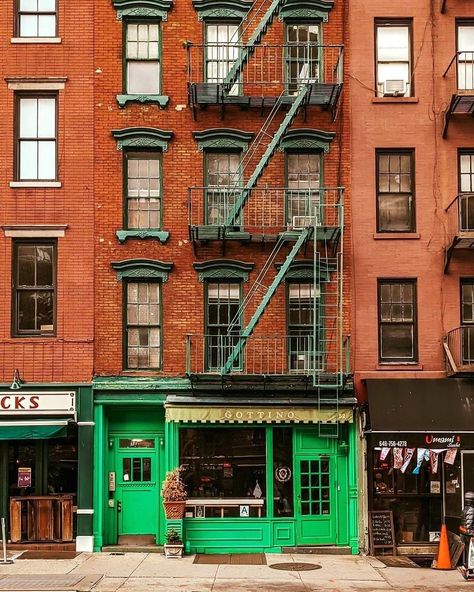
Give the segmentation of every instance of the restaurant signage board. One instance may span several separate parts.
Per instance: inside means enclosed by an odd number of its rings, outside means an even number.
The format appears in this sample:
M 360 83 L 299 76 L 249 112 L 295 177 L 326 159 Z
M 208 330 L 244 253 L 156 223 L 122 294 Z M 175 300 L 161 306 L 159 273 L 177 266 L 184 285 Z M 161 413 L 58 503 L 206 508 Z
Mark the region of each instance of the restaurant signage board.
M 42 414 L 53 415 L 73 415 L 76 410 L 76 393 L 73 391 L 51 391 L 47 392 L 27 391 L 0 391 L 0 416 L 5 415 L 38 415 Z

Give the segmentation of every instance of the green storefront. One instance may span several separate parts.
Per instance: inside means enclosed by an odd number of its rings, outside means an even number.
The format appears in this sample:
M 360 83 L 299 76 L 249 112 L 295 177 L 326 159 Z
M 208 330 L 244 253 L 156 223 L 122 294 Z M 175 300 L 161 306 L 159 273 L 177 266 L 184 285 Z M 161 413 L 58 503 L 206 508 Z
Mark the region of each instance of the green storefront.
M 193 396 L 188 379 L 102 379 L 94 381 L 95 421 L 95 549 L 128 542 L 135 537 L 162 545 L 167 525 L 163 514 L 160 491 L 166 470 L 182 464 L 189 497 L 182 528 L 188 551 L 196 552 L 263 551 L 278 552 L 287 547 L 320 545 L 346 547 L 353 553 L 358 553 L 357 437 L 353 414 L 353 404 L 348 398 L 345 405 L 323 407 L 315 401 L 274 398 L 254 399 L 251 405 L 242 403 L 243 399 Z
M 13 543 L 27 546 L 36 545 L 67 544 L 79 551 L 91 552 L 93 548 L 92 524 L 93 520 L 92 493 L 93 451 L 93 416 L 92 389 L 90 384 L 24 383 L 16 377 L 12 384 L 0 386 L 0 514 L 6 518 L 8 539 Z

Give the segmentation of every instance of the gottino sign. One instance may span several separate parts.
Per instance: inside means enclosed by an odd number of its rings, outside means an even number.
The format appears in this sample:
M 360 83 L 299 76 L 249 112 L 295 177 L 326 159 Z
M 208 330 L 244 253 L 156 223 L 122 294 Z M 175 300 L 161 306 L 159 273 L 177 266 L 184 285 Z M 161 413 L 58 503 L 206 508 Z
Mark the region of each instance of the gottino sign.
M 24 391 L 14 393 L 10 391 L 0 391 L 0 415 L 23 414 L 32 414 L 65 415 L 65 414 L 74 415 L 76 408 L 76 393 L 72 391 L 38 392 L 31 392 Z

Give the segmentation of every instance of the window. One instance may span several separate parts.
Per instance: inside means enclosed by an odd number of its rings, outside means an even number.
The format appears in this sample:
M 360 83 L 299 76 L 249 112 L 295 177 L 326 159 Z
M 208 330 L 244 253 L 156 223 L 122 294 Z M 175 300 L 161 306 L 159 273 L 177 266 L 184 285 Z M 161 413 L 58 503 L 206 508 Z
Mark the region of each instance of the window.
M 205 156 L 206 168 L 206 183 L 207 187 L 206 194 L 206 223 L 210 225 L 221 225 L 225 223 L 230 212 L 240 194 L 236 187 L 240 187 L 241 183 L 240 168 L 241 156 L 241 152 L 207 152 Z
M 379 342 L 379 358 L 381 362 L 413 362 L 417 360 L 416 328 L 416 280 L 379 280 L 378 285 Z
M 377 96 L 413 96 L 411 53 L 411 22 L 395 21 L 383 22 L 376 22 L 376 82 Z
M 222 83 L 231 69 L 238 56 L 239 34 L 239 23 L 206 23 L 205 27 L 206 43 L 205 69 L 206 75 L 206 82 L 211 83 Z M 235 84 L 229 93 L 230 95 L 238 95 L 238 84 Z
M 413 150 L 395 151 L 387 151 L 379 150 L 376 154 L 377 194 L 377 232 L 413 232 L 415 228 L 414 203 L 414 154 Z
M 241 320 L 239 312 L 241 300 L 241 287 L 239 283 L 224 282 L 209 282 L 206 286 L 207 306 L 206 315 L 206 354 L 207 358 L 206 365 L 208 371 L 220 371 L 225 364 L 237 340 L 236 336 L 240 334 L 241 328 Z M 237 359 L 233 367 L 237 368 L 241 365 Z
M 286 159 L 287 169 L 287 223 L 296 227 L 304 226 L 313 223 L 316 212 L 315 208 L 319 205 L 319 191 L 321 180 L 321 154 L 316 152 L 308 153 L 287 153 Z
M 130 281 L 125 284 L 126 290 L 126 365 L 128 369 L 159 369 L 161 365 L 160 285 L 158 282 Z
M 474 231 L 474 151 L 461 151 L 459 154 L 459 162 L 458 166 L 459 174 L 459 186 L 460 228 L 459 230 L 463 232 Z
M 457 52 L 458 50 L 457 85 L 459 90 L 474 90 L 474 23 L 457 23 Z
M 126 228 L 131 229 L 161 229 L 161 160 L 159 154 L 153 153 L 125 152 L 126 179 L 125 183 L 126 199 Z
M 462 363 L 467 365 L 474 364 L 474 279 L 463 279 L 461 282 L 461 314 L 462 336 Z
M 126 93 L 136 95 L 158 95 L 160 92 L 160 27 L 158 23 L 140 23 L 126 22 Z
M 316 337 L 316 343 L 314 343 L 314 329 L 313 325 L 314 321 L 314 286 L 312 282 L 298 283 L 291 282 L 288 286 L 288 334 L 289 356 L 289 369 L 293 371 L 299 371 L 306 372 L 320 366 L 317 363 L 319 344 L 318 334 Z
M 17 127 L 16 131 L 17 141 L 17 149 L 16 176 L 17 180 L 50 181 L 56 180 L 57 174 L 56 158 L 57 148 L 57 96 L 45 96 L 17 95 Z
M 39 243 L 28 241 L 13 241 L 13 336 L 34 336 L 53 335 L 55 331 L 55 306 L 56 294 L 55 277 L 56 255 L 56 243 L 51 241 Z
M 19 37 L 43 37 L 47 38 L 56 36 L 57 25 L 56 24 L 56 0 L 17 0 L 17 31 Z
M 286 61 L 286 77 L 288 88 L 290 94 L 296 94 L 302 83 L 315 82 L 320 82 L 320 30 L 318 24 L 291 24 L 286 27 L 287 36 Z

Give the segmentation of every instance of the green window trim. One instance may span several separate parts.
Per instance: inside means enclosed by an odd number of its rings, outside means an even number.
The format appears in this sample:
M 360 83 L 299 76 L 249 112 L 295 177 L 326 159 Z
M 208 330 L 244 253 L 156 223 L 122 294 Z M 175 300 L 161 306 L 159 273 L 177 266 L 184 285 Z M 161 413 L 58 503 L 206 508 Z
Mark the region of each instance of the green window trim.
M 334 5 L 334 0 L 286 0 L 280 10 L 279 15 L 279 20 L 299 19 L 304 20 L 319 20 L 323 22 L 327 22 L 329 17 L 329 13 L 332 9 Z
M 289 268 L 285 276 L 285 280 L 292 281 L 313 281 L 314 273 L 314 264 L 313 260 L 305 259 L 307 260 L 299 260 L 292 263 Z M 335 271 L 335 267 L 324 266 L 325 268 L 320 264 L 319 273 L 319 277 L 321 277 L 322 281 L 329 281 L 329 274 L 333 271 Z M 275 266 L 278 271 L 284 263 L 276 263 Z
M 120 230 L 116 231 L 116 235 L 120 243 L 124 243 L 128 239 L 143 239 L 141 240 L 151 239 L 158 240 L 162 244 L 166 243 L 170 236 L 170 232 L 166 231 L 150 229 L 127 229 L 125 230 Z
M 157 260 L 147 259 L 130 259 L 111 263 L 112 268 L 116 271 L 118 281 L 133 279 L 144 280 L 157 279 L 164 283 L 167 282 L 169 272 L 173 269 L 174 263 L 170 262 L 165 262 Z
M 193 0 L 193 8 L 198 14 L 198 20 L 201 21 L 209 19 L 244 19 L 248 13 L 253 4 L 253 0 Z
M 167 20 L 167 15 L 173 4 L 172 0 L 112 0 L 112 5 L 117 11 L 117 20 L 121 21 L 124 17 L 139 18 L 159 18 L 162 20 Z
M 240 130 L 229 128 L 213 128 L 193 133 L 193 137 L 197 142 L 199 151 L 220 149 L 227 150 L 241 150 L 245 152 L 254 136 L 254 132 L 244 132 Z
M 154 94 L 146 95 L 121 94 L 116 96 L 117 102 L 120 108 L 124 108 L 128 103 L 155 104 L 162 108 L 166 107 L 169 101 L 169 96 L 165 95 L 152 95 Z
M 216 259 L 208 261 L 192 263 L 195 271 L 197 271 L 199 275 L 198 277 L 200 282 L 209 281 L 234 280 L 236 281 L 247 282 L 249 274 L 254 269 L 254 263 L 247 263 L 242 261 L 223 259 Z
M 294 150 L 321 151 L 325 153 L 329 152 L 331 142 L 332 142 L 335 137 L 335 132 L 328 132 L 315 129 L 302 128 L 290 130 L 286 133 L 279 147 L 279 151 Z
M 162 150 L 164 153 L 168 148 L 168 142 L 173 136 L 173 132 L 169 131 L 165 131 L 157 128 L 131 127 L 112 131 L 112 135 L 117 141 L 117 150 L 141 148 Z

